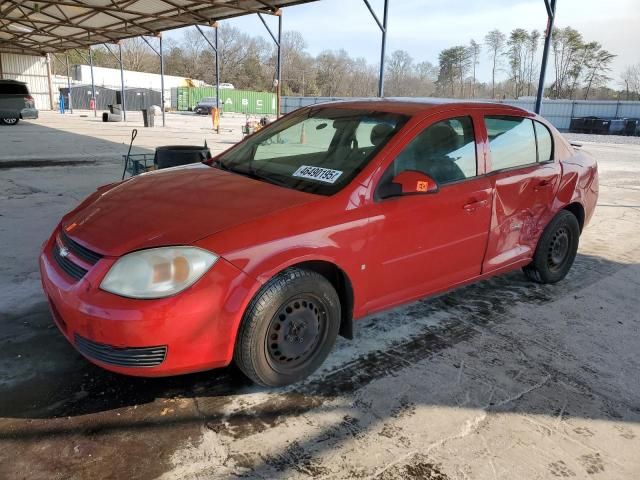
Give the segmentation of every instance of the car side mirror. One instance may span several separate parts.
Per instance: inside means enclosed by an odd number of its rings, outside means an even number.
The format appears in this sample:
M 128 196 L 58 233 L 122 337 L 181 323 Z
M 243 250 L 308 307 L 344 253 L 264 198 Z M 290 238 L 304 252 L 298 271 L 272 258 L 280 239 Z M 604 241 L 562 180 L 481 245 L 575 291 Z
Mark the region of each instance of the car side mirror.
M 437 193 L 439 189 L 437 182 L 431 177 L 423 172 L 411 170 L 406 170 L 396 175 L 389 183 L 380 188 L 380 197 L 385 198 L 402 195 L 425 194 Z

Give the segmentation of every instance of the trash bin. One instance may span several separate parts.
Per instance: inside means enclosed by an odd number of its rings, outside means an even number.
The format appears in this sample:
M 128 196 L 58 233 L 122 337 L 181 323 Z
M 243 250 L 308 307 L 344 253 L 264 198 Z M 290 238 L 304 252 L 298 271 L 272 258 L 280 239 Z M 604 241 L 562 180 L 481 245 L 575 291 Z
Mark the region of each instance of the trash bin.
M 211 154 L 207 146 L 178 145 L 172 146 L 167 146 L 157 147 L 155 153 L 154 164 L 160 169 L 200 162 L 207 160 L 211 158 Z
M 154 120 L 155 116 L 152 110 L 150 109 L 142 109 L 141 112 L 142 112 L 143 120 L 144 127 L 154 127 Z

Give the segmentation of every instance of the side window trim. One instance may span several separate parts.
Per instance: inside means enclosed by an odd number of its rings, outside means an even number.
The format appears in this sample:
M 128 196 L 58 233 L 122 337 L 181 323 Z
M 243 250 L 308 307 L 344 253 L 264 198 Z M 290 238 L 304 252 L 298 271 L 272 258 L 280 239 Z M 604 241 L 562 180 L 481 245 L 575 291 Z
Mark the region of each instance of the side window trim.
M 541 122 L 532 119 L 536 141 L 537 163 L 550 163 L 555 161 L 555 141 L 553 135 L 546 125 Z M 537 125 L 546 130 L 548 134 L 551 145 L 551 151 L 550 158 L 546 160 L 541 161 L 539 155 L 540 148 L 538 138 L 538 129 Z

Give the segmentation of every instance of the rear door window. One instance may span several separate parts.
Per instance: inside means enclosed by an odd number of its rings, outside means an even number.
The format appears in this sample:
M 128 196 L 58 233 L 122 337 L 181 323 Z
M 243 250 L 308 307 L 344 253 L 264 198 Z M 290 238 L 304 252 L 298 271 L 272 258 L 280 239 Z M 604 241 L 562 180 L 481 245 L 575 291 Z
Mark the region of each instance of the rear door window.
M 485 121 L 489 141 L 491 156 L 491 170 L 493 171 L 517 167 L 536 163 L 537 157 L 536 137 L 534 131 L 533 121 L 527 118 L 510 116 L 486 116 Z
M 28 95 L 28 90 L 26 86 L 22 84 L 8 83 L 0 83 L 0 94 L 23 95 Z

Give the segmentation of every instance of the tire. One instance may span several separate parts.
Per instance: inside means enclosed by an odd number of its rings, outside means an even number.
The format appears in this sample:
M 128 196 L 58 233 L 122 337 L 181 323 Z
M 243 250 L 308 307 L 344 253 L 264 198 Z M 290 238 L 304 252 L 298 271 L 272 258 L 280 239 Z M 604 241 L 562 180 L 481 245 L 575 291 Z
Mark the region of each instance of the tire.
M 234 352 L 234 361 L 243 373 L 258 385 L 276 387 L 291 384 L 306 378 L 320 366 L 331 351 L 339 330 L 341 310 L 338 294 L 328 280 L 318 273 L 298 268 L 290 268 L 277 275 L 262 287 L 248 306 L 238 332 Z
M 532 263 L 522 269 L 528 278 L 538 283 L 547 284 L 555 283 L 565 278 L 574 262 L 578 248 L 580 232 L 580 228 L 577 218 L 570 211 L 562 210 L 550 222 L 545 229 L 537 245 Z
M 17 125 L 19 122 L 19 118 L 15 117 L 11 117 L 13 118 L 2 118 L 1 120 L 4 125 Z

